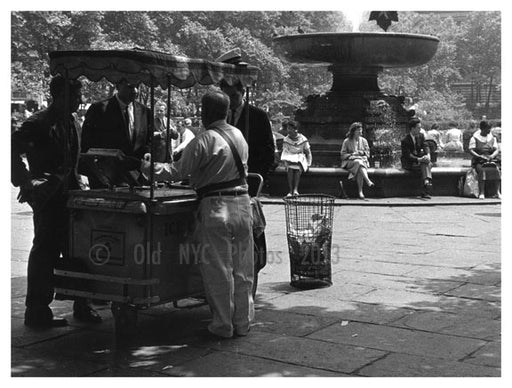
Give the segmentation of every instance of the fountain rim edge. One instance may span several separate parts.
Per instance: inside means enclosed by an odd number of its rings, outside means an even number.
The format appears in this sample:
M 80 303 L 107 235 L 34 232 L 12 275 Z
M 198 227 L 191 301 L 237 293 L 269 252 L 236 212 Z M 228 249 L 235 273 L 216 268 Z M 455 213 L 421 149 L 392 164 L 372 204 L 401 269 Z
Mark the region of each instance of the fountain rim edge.
M 303 39 L 311 37 L 329 36 L 330 37 L 337 35 L 356 37 L 403 37 L 419 39 L 427 39 L 435 41 L 440 43 L 440 39 L 434 36 L 430 35 L 410 33 L 379 32 L 315 32 L 317 33 L 312 33 L 294 34 L 278 36 L 273 38 L 273 41 L 284 41 L 293 38 L 301 38 Z

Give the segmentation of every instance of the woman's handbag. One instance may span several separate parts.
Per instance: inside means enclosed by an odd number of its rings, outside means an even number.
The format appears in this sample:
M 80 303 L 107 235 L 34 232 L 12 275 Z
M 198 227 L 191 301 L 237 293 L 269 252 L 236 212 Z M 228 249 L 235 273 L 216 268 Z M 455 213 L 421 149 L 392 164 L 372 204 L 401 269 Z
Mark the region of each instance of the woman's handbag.
M 470 197 L 477 198 L 479 194 L 478 179 L 478 175 L 475 169 L 473 168 L 466 173 L 463 190 L 463 196 L 466 197 Z

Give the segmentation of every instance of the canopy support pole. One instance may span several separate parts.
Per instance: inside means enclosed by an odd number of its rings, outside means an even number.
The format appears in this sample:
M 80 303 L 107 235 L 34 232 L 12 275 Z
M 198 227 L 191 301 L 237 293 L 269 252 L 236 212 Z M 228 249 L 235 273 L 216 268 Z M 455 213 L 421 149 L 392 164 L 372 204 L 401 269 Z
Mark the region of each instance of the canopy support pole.
M 170 144 L 171 136 L 170 138 L 171 130 L 170 114 L 171 110 L 171 80 L 169 75 L 167 79 L 168 80 L 167 101 L 167 124 L 166 139 L 165 158 L 165 162 L 171 162 L 170 147 L 169 149 Z
M 150 101 L 151 106 L 150 113 L 151 116 L 149 128 L 151 136 L 150 135 L 151 143 L 151 150 L 150 173 L 150 201 L 153 202 L 154 200 L 154 188 L 155 184 L 154 179 L 154 165 L 155 161 L 154 160 L 156 144 L 154 137 L 154 102 L 155 104 L 154 97 L 154 77 L 151 77 Z

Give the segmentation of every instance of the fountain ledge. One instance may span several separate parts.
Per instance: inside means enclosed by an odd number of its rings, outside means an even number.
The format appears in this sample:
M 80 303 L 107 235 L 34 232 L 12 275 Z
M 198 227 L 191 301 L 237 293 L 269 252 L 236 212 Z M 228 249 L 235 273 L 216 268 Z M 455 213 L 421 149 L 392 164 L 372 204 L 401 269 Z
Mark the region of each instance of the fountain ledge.
M 414 172 L 396 168 L 368 168 L 368 175 L 375 184 L 372 188 L 365 187 L 365 196 L 370 197 L 407 197 L 420 195 L 422 191 L 421 178 Z M 351 197 L 357 197 L 356 182 L 348 180 L 348 171 L 339 167 L 311 167 L 309 171 L 301 176 L 299 190 L 302 194 L 313 193 L 322 193 L 337 196 L 339 192 L 339 181 L 342 180 L 346 193 Z M 434 195 L 447 196 L 458 196 L 460 183 L 469 169 L 468 167 L 433 167 L 432 172 L 434 188 Z M 284 196 L 288 191 L 286 172 L 285 168 L 280 166 L 269 177 L 269 195 L 274 196 Z

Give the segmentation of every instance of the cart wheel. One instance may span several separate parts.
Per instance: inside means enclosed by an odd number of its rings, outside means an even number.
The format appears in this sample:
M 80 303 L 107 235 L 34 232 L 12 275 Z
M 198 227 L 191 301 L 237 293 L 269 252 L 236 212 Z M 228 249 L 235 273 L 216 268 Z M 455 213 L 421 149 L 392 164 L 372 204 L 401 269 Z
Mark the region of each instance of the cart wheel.
M 114 318 L 115 323 L 114 327 L 115 333 L 116 344 L 120 345 L 125 343 L 135 331 L 137 322 L 137 307 L 123 303 L 113 302 L 111 306 L 111 310 Z
M 266 265 L 267 254 L 266 245 L 265 235 L 263 232 L 259 237 L 254 239 L 254 273 L 252 293 L 254 299 L 256 294 L 258 283 L 258 274 L 261 269 Z

